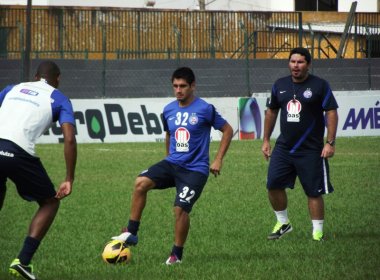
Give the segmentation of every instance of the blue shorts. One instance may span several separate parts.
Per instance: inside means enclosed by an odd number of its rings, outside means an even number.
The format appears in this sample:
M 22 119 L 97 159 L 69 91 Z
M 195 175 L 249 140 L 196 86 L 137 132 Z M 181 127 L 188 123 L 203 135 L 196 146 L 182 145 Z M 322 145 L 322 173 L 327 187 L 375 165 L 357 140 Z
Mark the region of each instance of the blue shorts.
M 174 206 L 180 207 L 185 211 L 189 213 L 191 212 L 193 206 L 200 196 L 207 181 L 208 177 L 202 173 L 194 171 L 191 171 L 177 165 L 171 163 L 165 160 L 163 160 L 151 166 L 148 170 L 143 171 L 139 176 L 142 177 L 147 177 L 154 181 L 156 185 L 154 189 L 164 189 L 174 187 L 176 187 L 176 196 Z
M 271 156 L 269 166 L 267 180 L 267 189 L 277 189 L 294 188 L 295 182 L 297 175 L 306 195 L 312 197 L 317 197 L 323 194 L 327 194 L 333 192 L 333 187 L 330 182 L 329 175 L 329 169 L 328 160 L 321 157 L 319 152 L 308 152 L 302 153 L 302 152 L 291 154 L 286 150 L 276 145 Z
M 38 201 L 54 197 L 56 193 L 54 186 L 49 177 L 39 158 L 30 155 L 17 145 L 10 141 L 2 139 L 0 139 L 0 188 L 6 188 L 7 177 L 14 182 L 20 196 L 24 199 L 30 201 Z

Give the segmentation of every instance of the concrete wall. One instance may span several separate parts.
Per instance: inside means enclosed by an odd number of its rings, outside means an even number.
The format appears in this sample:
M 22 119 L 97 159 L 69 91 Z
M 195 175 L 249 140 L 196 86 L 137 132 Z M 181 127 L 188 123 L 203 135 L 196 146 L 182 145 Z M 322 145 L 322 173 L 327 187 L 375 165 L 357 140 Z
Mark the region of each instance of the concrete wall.
M 248 96 L 256 92 L 269 92 L 274 81 L 280 77 L 288 75 L 287 60 L 268 60 L 260 59 L 247 61 L 243 60 L 204 60 L 118 60 L 106 61 L 104 65 L 102 60 L 55 60 L 60 67 L 62 75 L 60 89 L 71 98 L 127 98 L 172 97 L 170 78 L 173 71 L 179 66 L 187 66 L 192 67 L 196 75 L 198 93 L 204 97 L 239 97 Z M 313 60 L 311 72 L 327 80 L 334 91 L 380 90 L 380 59 L 334 59 L 328 60 Z M 0 89 L 4 88 L 6 85 L 20 82 L 22 63 L 18 60 L 0 60 Z M 34 73 L 39 61 L 33 59 L 31 73 Z

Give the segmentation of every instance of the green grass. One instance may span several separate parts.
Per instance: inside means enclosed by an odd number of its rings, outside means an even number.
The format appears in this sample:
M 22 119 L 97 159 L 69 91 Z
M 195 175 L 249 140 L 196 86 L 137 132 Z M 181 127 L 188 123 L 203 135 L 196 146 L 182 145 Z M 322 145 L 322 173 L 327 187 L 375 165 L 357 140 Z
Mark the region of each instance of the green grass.
M 326 212 L 325 225 L 326 242 L 319 243 L 311 241 L 311 224 L 308 214 L 306 198 L 299 184 L 289 194 L 289 214 L 295 230 L 280 241 L 267 241 L 266 237 L 274 225 L 275 218 L 268 201 L 265 187 L 267 164 L 260 151 L 261 141 L 233 142 L 226 157 L 221 177 L 215 178 L 210 176 L 203 194 L 197 203 L 191 215 L 191 229 L 185 249 L 183 262 L 180 266 L 168 267 L 162 264 L 169 255 L 173 240 L 173 216 L 172 209 L 174 190 L 150 191 L 139 234 L 140 244 L 132 249 L 133 261 L 127 266 L 105 264 L 101 258 L 102 249 L 111 236 L 118 234 L 121 227 L 126 225 L 128 219 L 131 193 L 135 176 L 164 156 L 164 143 L 82 144 L 78 145 L 78 161 L 76 181 L 72 195 L 62 201 L 60 210 L 52 227 L 33 259 L 38 279 L 82 280 L 105 279 L 314 279 L 380 279 L 380 232 L 379 228 L 380 172 L 380 138 L 376 137 L 338 138 L 336 155 L 330 162 L 332 182 L 336 192 L 325 197 Z M 8 191 L 4 207 L 0 213 L 0 279 L 9 279 L 7 267 L 19 251 L 30 221 L 37 207 L 35 203 L 28 203 L 19 198 L 12 183 L 8 183 Z M 56 185 L 64 176 L 64 165 L 62 155 L 62 145 L 38 145 L 38 153 Z M 213 155 L 219 143 L 212 143 L 211 150 Z

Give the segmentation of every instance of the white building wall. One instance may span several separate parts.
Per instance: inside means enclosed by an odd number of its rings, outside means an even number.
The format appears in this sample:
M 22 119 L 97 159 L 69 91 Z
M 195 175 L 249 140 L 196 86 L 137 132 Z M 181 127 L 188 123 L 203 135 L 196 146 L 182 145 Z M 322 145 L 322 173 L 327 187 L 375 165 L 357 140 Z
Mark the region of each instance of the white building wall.
M 256 0 L 219 0 L 213 1 L 208 0 L 209 4 L 205 6 L 207 10 L 233 10 L 237 11 L 241 10 L 264 11 L 294 11 L 294 0 L 280 0 L 282 1 L 274 0 L 268 0 L 264 1 Z
M 79 2 L 76 0 L 32 0 L 32 4 L 36 6 L 60 6 L 103 7 L 139 8 L 176 9 L 199 10 L 199 0 L 114 0 L 110 1 L 98 0 L 82 0 Z M 255 11 L 294 11 L 295 5 L 293 0 L 206 0 L 206 10 L 217 10 L 240 11 L 252 10 Z M 379 8 L 379 0 L 356 0 L 358 3 L 356 12 L 378 12 Z M 338 12 L 348 12 L 351 6 L 352 0 L 338 0 Z M 0 5 L 27 5 L 27 0 L 0 0 Z M 154 3 L 153 7 L 146 4 L 147 2 Z
M 378 0 L 356 0 L 357 2 L 356 12 L 377 12 L 379 8 L 378 6 L 379 2 Z M 348 12 L 350 9 L 353 1 L 351 0 L 339 0 L 338 3 L 338 12 Z

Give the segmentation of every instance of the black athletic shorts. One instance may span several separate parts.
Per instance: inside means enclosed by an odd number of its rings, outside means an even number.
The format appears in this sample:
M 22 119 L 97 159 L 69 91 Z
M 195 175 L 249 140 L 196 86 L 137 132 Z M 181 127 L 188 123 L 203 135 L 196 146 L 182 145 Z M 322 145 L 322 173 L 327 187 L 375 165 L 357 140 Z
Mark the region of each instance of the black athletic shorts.
M 267 179 L 267 189 L 277 189 L 294 188 L 295 181 L 297 176 L 307 196 L 313 197 L 317 197 L 323 194 L 327 194 L 333 192 L 333 187 L 330 182 L 329 175 L 329 169 L 328 160 L 321 157 L 320 152 L 308 151 L 310 152 L 300 152 L 291 154 L 288 150 L 282 148 L 276 145 L 272 153 L 270 160 Z
M 8 140 L 0 139 L 0 188 L 6 188 L 7 177 L 14 182 L 20 196 L 26 200 L 31 201 L 38 201 L 53 197 L 56 195 L 55 188 L 48 175 L 39 158 L 30 155 L 19 146 Z
M 141 173 L 139 176 L 147 177 L 154 181 L 156 185 L 154 189 L 164 189 L 174 187 L 176 187 L 176 196 L 174 206 L 180 207 L 190 214 L 193 206 L 200 196 L 206 183 L 208 178 L 205 174 L 195 171 L 191 171 L 177 165 L 171 163 L 165 160 L 162 160 Z

